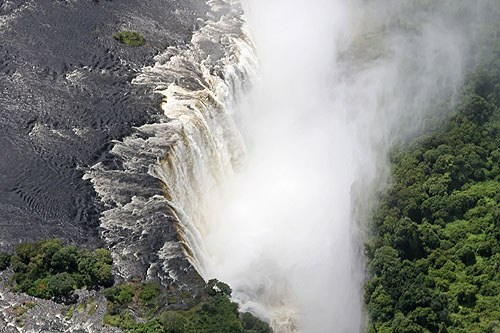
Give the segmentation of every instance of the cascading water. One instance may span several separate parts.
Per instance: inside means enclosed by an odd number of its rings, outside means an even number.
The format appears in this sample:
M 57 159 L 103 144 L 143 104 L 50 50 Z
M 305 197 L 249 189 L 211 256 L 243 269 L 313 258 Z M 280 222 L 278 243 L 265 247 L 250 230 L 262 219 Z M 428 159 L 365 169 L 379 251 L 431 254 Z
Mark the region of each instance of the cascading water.
M 115 171 L 98 164 L 87 174 L 109 209 L 102 216 L 103 235 L 113 250 L 121 275 L 131 275 L 130 265 L 120 265 L 121 255 L 135 253 L 138 243 L 147 244 L 149 236 L 173 222 L 187 259 L 205 279 L 215 277 L 229 283 L 234 289 L 233 296 L 244 310 L 253 312 L 270 321 L 275 332 L 358 332 L 363 326 L 362 299 L 363 266 L 360 225 L 370 211 L 375 191 L 382 188 L 388 172 L 387 153 L 392 143 L 417 131 L 431 106 L 444 97 L 450 98 L 460 85 L 474 30 L 471 25 L 479 15 L 464 21 L 461 13 L 470 9 L 464 1 L 457 7 L 452 0 L 436 4 L 431 1 L 364 1 L 320 0 L 305 2 L 283 0 L 247 2 L 247 10 L 262 65 L 253 91 L 237 102 L 247 83 L 256 77 L 257 61 L 241 5 L 238 1 L 211 0 L 209 16 L 186 49 L 171 48 L 156 58 L 156 65 L 143 70 L 134 83 L 150 87 L 164 96 L 164 116 L 158 123 L 139 127 L 133 136 L 115 144 L 112 152 L 123 161 L 123 170 Z M 172 280 L 185 268 L 175 266 L 175 259 L 182 255 L 177 239 L 163 239 L 155 260 L 146 261 L 149 276 L 166 274 Z M 139 187 L 145 176 L 162 181 L 163 193 Z M 119 184 L 121 178 L 142 175 L 124 191 Z M 167 214 L 159 207 L 170 207 Z
M 362 302 L 363 267 L 360 225 L 369 212 L 374 193 L 382 188 L 388 173 L 387 153 L 392 144 L 415 133 L 436 102 L 451 97 L 461 83 L 470 45 L 470 22 L 459 21 L 463 9 L 449 10 L 453 3 L 436 4 L 420 2 L 400 4 L 396 1 L 354 2 L 321 0 L 308 2 L 277 0 L 248 2 L 247 9 L 262 64 L 254 90 L 237 107 L 238 123 L 247 144 L 248 153 L 238 172 L 225 178 L 203 194 L 197 217 L 191 221 L 200 232 L 203 249 L 204 276 L 221 278 L 235 288 L 234 297 L 244 309 L 269 319 L 275 332 L 359 332 L 363 325 Z
M 204 197 L 219 183 L 231 176 L 245 154 L 245 148 L 231 114 L 235 98 L 241 93 L 246 81 L 254 75 L 257 64 L 252 43 L 247 34 L 239 3 L 234 1 L 227 4 L 219 1 L 207 1 L 214 10 L 224 4 L 224 13 L 218 21 L 208 22 L 192 40 L 193 48 L 175 59 L 170 58 L 165 65 L 158 64 L 136 79 L 135 83 L 151 83 L 151 78 L 157 78 L 156 73 L 179 75 L 179 71 L 186 59 L 193 59 L 190 64 L 199 67 L 195 73 L 189 66 L 187 72 L 182 73 L 184 79 L 197 73 L 194 79 L 198 86 L 185 88 L 175 83 L 170 84 L 166 89 L 156 88 L 156 92 L 161 93 L 165 98 L 162 107 L 166 116 L 171 120 L 167 124 L 175 132 L 174 143 L 169 148 L 168 155 L 154 166 L 150 173 L 163 182 L 169 207 L 177 222 L 177 231 L 183 245 L 184 253 L 202 276 L 206 277 L 204 242 L 202 236 L 205 231 L 203 225 Z M 222 45 L 224 55 L 215 62 L 209 52 L 216 52 Z M 205 54 L 199 53 L 209 44 Z M 221 45 L 209 45 L 218 40 Z M 196 65 L 196 59 L 201 61 Z
M 155 66 L 144 68 L 133 83 L 151 88 L 154 92 L 163 96 L 162 111 L 157 123 L 145 125 L 135 129 L 135 133 L 121 142 L 116 142 L 111 152 L 121 164 L 119 168 L 99 163 L 86 173 L 85 179 L 90 179 L 107 208 L 101 219 L 102 234 L 113 251 L 117 272 L 122 277 L 141 276 L 145 266 L 149 277 L 169 280 L 176 279 L 188 269 L 181 259 L 184 255 L 200 274 L 205 277 L 206 263 L 204 245 L 202 236 L 205 231 L 203 224 L 204 198 L 216 185 L 229 177 L 245 155 L 245 148 L 232 116 L 235 100 L 255 75 L 257 64 L 254 47 L 248 33 L 240 1 L 208 0 L 208 21 L 200 21 L 201 27 L 194 34 L 188 48 L 169 47 L 166 52 L 156 57 Z M 173 225 L 177 234 L 173 238 L 169 228 Z M 138 262 L 131 264 L 128 258 L 133 255 Z M 151 179 L 161 180 L 161 189 Z M 148 257 L 141 256 L 146 250 Z

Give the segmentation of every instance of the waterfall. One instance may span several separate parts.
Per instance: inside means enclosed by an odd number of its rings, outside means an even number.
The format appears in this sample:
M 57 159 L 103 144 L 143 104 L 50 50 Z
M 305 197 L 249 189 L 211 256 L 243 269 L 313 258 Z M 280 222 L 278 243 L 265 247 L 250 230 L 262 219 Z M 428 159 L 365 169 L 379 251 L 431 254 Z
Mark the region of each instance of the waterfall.
M 232 117 L 235 100 L 242 92 L 246 84 L 255 74 L 257 63 L 254 47 L 246 29 L 246 24 L 239 4 L 235 1 L 226 4 L 220 1 L 208 1 L 210 7 L 225 11 L 218 21 L 210 21 L 196 33 L 192 41 L 192 47 L 164 63 L 158 63 L 152 68 L 148 69 L 133 82 L 139 84 L 150 83 L 158 78 L 158 72 L 162 75 L 175 75 L 185 80 L 193 80 L 194 86 L 184 87 L 175 82 L 170 84 L 163 90 L 160 83 L 155 90 L 164 96 L 162 107 L 165 115 L 169 120 L 168 125 L 174 133 L 174 143 L 169 147 L 167 156 L 156 163 L 150 173 L 162 181 L 170 210 L 176 221 L 176 228 L 186 256 L 200 274 L 206 278 L 205 253 L 202 237 L 204 231 L 203 216 L 205 196 L 219 183 L 230 176 L 241 161 L 245 154 L 245 147 Z M 213 57 L 218 50 L 223 55 L 218 59 Z M 223 3 L 226 8 L 218 8 Z
M 472 21 L 463 23 L 463 6 L 452 12 L 453 1 L 436 4 L 431 1 L 362 1 L 320 0 L 307 2 L 282 0 L 248 2 L 246 10 L 255 35 L 255 48 L 240 1 L 209 0 L 210 12 L 187 47 L 171 47 L 155 58 L 155 65 L 143 69 L 133 83 L 146 87 L 163 96 L 162 113 L 156 123 L 135 128 L 134 134 L 115 144 L 112 150 L 118 166 L 97 163 L 87 174 L 106 207 L 101 219 L 102 235 L 112 249 L 118 274 L 125 277 L 138 274 L 146 267 L 148 277 L 177 281 L 191 266 L 206 279 L 215 277 L 229 283 L 234 289 L 233 297 L 244 311 L 250 311 L 270 321 L 275 332 L 359 332 L 363 325 L 362 298 L 363 268 L 362 244 L 363 224 L 369 215 L 375 192 L 384 188 L 389 170 L 388 153 L 392 144 L 421 130 L 423 122 L 440 100 L 452 98 L 462 81 L 463 72 L 473 40 Z M 244 94 L 250 82 L 256 82 L 253 90 Z M 141 257 L 141 249 L 148 250 L 148 258 Z M 135 263 L 126 260 L 134 255 Z M 255 49 L 259 52 L 259 68 Z
M 453 2 L 348 1 L 336 0 L 294 1 L 287 0 L 261 1 L 247 1 L 246 13 L 254 35 L 261 65 L 254 88 L 241 99 L 236 108 L 237 123 L 247 146 L 247 156 L 234 176 L 230 174 L 204 195 L 199 230 L 202 236 L 205 267 L 204 275 L 228 282 L 234 289 L 233 296 L 243 311 L 251 311 L 269 320 L 275 332 L 360 332 L 363 328 L 363 227 L 369 217 L 376 192 L 384 189 L 390 168 L 388 156 L 392 144 L 411 137 L 423 128 L 424 121 L 431 115 L 437 115 L 439 102 L 452 99 L 463 80 L 463 70 L 469 58 L 475 15 L 463 18 L 463 8 L 457 8 Z
M 162 108 L 163 112 L 156 123 L 135 128 L 134 134 L 115 144 L 111 152 L 124 165 L 119 169 L 98 163 L 84 177 L 90 180 L 107 208 L 101 218 L 102 234 L 112 249 L 119 275 L 126 276 L 140 275 L 140 269 L 122 259 L 128 256 L 134 256 L 148 268 L 148 276 L 178 280 L 179 272 L 187 269 L 185 264 L 178 264 L 179 259 L 185 257 L 202 276 L 206 278 L 205 253 L 202 237 L 204 230 L 203 214 L 205 197 L 215 185 L 232 175 L 245 156 L 245 146 L 233 118 L 234 105 L 237 99 L 256 75 L 258 63 L 254 48 L 239 1 L 209 0 L 208 20 L 199 22 L 201 27 L 196 31 L 187 47 L 170 47 L 163 53 L 156 57 L 154 66 L 144 68 L 132 83 L 144 86 L 163 96 Z M 150 234 L 165 240 L 161 248 L 151 248 L 148 243 L 152 240 Z M 148 258 L 142 259 L 142 247 L 151 252 Z M 171 226 L 175 227 L 175 238 L 167 229 Z M 159 187 L 151 178 L 159 180 Z M 154 243 L 162 242 L 155 238 Z

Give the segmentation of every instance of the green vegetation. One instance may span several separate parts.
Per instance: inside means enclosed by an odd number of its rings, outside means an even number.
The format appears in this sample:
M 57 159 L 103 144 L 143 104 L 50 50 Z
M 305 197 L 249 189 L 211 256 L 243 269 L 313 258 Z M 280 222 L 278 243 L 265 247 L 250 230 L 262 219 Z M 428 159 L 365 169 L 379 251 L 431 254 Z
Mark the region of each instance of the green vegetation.
M 10 254 L 4 253 L 0 253 L 0 271 L 2 271 L 9 267 L 11 258 Z
M 266 333 L 272 333 L 272 331 L 267 323 L 264 322 L 260 320 L 251 314 L 247 312 L 241 315 L 241 319 L 243 324 L 243 327 L 247 333 L 255 333 L 259 332 Z
M 14 292 L 24 292 L 32 296 L 56 300 L 68 300 L 75 289 L 84 288 L 109 287 L 103 291 L 107 301 L 107 312 L 103 319 L 103 324 L 120 328 L 125 332 L 169 332 L 174 333 L 195 332 L 218 333 L 272 333 L 269 325 L 249 313 L 239 314 L 238 305 L 230 300 L 232 290 L 228 285 L 215 279 L 205 282 L 196 274 L 187 279 L 192 289 L 180 288 L 175 282 L 164 288 L 156 283 L 145 283 L 136 278 L 128 282 L 109 288 L 114 284 L 111 272 L 112 259 L 109 250 L 99 249 L 93 251 L 79 249 L 74 246 L 64 246 L 59 238 L 31 243 L 21 243 L 15 246 L 16 255 L 0 255 L 0 263 L 5 263 L 6 268 L 10 265 L 14 273 L 11 280 Z M 90 316 L 97 311 L 96 299 L 92 298 L 85 302 L 65 307 L 60 311 L 66 320 L 71 320 L 74 314 Z M 36 306 L 33 301 L 25 301 L 25 307 L 19 306 L 12 309 L 22 325 L 22 316 L 30 308 Z
M 62 309 L 62 313 L 64 316 L 66 320 L 70 320 L 73 316 L 74 312 L 74 306 L 70 306 Z
M 94 299 L 91 299 L 88 304 L 88 310 L 87 315 L 89 316 L 93 315 L 96 311 L 98 307 L 98 304 L 96 304 Z
M 93 252 L 85 249 L 79 249 L 74 246 L 63 246 L 61 240 L 56 239 L 38 241 L 38 243 L 21 243 L 15 246 L 16 254 L 10 257 L 10 264 L 15 273 L 11 279 L 15 283 L 13 288 L 15 292 L 24 292 L 33 296 L 47 299 L 65 297 L 69 295 L 73 290 L 85 287 L 90 288 L 101 286 L 110 287 L 113 283 L 111 268 L 112 260 L 110 252 L 104 249 L 98 249 Z
M 86 309 L 86 305 L 88 304 L 84 303 L 80 303 L 77 307 L 76 309 L 77 313 L 82 314 Z
M 391 155 L 394 184 L 382 198 L 372 222 L 373 234 L 366 246 L 366 254 L 372 275 L 365 286 L 365 301 L 371 320 L 368 332 L 500 332 L 500 79 L 500 42 L 495 53 L 468 81 L 461 104 L 448 120 L 441 130 L 417 139 L 405 146 L 395 148 Z
M 244 313 L 240 319 L 237 304 L 230 301 L 231 290 L 227 284 L 214 279 L 208 282 L 200 295 L 194 295 L 198 302 L 187 310 L 172 310 L 166 309 L 168 305 L 175 304 L 182 298 L 189 298 L 193 296 L 188 292 L 178 290 L 176 286 L 172 285 L 163 292 L 158 284 L 142 283 L 136 280 L 108 289 L 104 292 L 108 301 L 108 312 L 103 319 L 105 324 L 121 328 L 124 332 L 169 332 L 173 333 L 194 332 L 233 333 L 243 332 L 250 333 L 268 333 L 272 332 L 268 325 L 249 313 Z
M 28 309 L 21 306 L 14 306 L 13 309 L 16 315 L 16 317 L 19 317 L 23 315 L 27 310 Z
M 24 305 L 28 308 L 33 308 L 35 306 L 35 302 L 28 300 L 27 299 L 24 303 Z
M 139 46 L 143 44 L 144 44 L 145 40 L 144 36 L 143 36 L 139 33 L 135 31 L 122 31 L 112 36 L 115 38 L 115 39 L 124 44 L 132 46 Z

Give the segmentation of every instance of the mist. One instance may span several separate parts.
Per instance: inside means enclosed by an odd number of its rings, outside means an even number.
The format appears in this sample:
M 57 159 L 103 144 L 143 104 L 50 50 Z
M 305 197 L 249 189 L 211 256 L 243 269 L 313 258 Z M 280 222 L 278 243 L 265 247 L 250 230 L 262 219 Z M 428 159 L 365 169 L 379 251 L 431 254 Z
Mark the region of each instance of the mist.
M 275 332 L 360 332 L 365 321 L 362 304 L 364 267 L 362 247 L 366 221 L 374 204 L 374 194 L 389 183 L 388 151 L 393 144 L 411 137 L 423 129 L 425 121 L 436 112 L 438 103 L 445 101 L 451 106 L 463 82 L 465 71 L 480 55 L 473 52 L 477 24 L 484 18 L 484 9 L 489 2 L 453 1 L 352 1 L 330 0 L 301 1 L 281 0 L 249 0 L 245 5 L 246 15 L 252 31 L 261 66 L 258 77 L 252 89 L 234 109 L 236 120 L 246 145 L 247 153 L 235 173 L 208 193 L 203 204 L 203 223 L 199 228 L 203 237 L 205 278 L 215 277 L 230 284 L 234 288 L 233 297 L 244 311 L 250 311 L 271 322 Z

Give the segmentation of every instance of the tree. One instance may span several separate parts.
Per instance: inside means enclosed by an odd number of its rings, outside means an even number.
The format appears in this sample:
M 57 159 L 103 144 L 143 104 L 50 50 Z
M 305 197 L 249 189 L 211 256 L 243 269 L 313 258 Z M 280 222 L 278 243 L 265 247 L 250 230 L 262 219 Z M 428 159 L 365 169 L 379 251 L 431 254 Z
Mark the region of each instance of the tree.
M 251 330 L 261 333 L 272 333 L 272 331 L 268 324 L 259 319 L 250 313 L 246 312 L 241 315 L 241 321 L 243 322 L 243 326 L 246 331 Z
M 6 253 L 0 253 L 0 271 L 2 271 L 9 267 L 11 258 L 11 255 L 10 255 Z
M 164 328 L 164 332 L 169 333 L 182 333 L 186 332 L 184 326 L 186 321 L 182 315 L 172 311 L 166 311 L 162 312 L 158 320 Z
M 392 319 L 394 314 L 394 300 L 381 285 L 378 285 L 374 291 L 369 297 L 367 307 L 372 317 L 375 322 L 383 322 L 388 321 Z
M 64 273 L 59 273 L 51 276 L 48 280 L 47 286 L 50 291 L 51 295 L 56 297 L 59 296 L 65 296 L 69 294 L 73 289 L 74 281 L 70 274 L 66 272 L 62 272 Z

